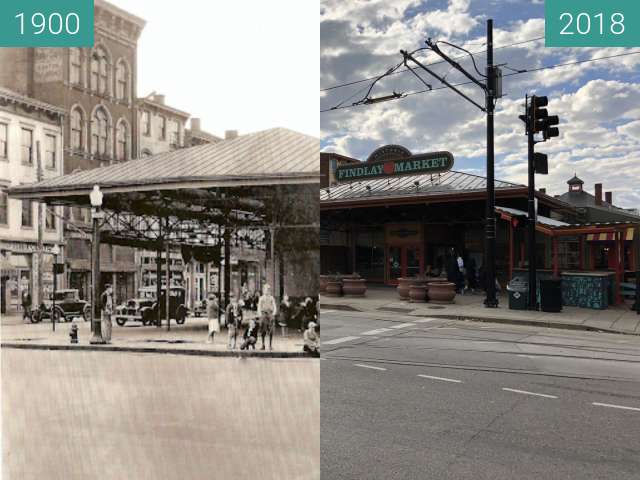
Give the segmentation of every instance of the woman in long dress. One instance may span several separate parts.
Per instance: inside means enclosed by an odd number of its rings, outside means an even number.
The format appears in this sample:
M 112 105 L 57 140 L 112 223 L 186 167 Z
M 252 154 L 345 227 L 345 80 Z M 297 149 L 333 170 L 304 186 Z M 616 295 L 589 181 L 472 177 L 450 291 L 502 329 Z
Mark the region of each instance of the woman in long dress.
M 215 294 L 211 293 L 208 298 L 207 305 L 208 327 L 208 334 L 207 343 L 213 343 L 215 333 L 219 333 L 220 327 L 218 316 L 219 307 L 217 299 Z

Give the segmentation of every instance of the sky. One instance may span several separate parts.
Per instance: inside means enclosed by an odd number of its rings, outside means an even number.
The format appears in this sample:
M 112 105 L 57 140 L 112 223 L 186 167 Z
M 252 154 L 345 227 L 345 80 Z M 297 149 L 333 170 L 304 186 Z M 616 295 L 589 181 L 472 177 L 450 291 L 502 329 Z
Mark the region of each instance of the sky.
M 329 87 L 378 75 L 401 62 L 400 48 L 410 51 L 423 47 L 427 38 L 448 41 L 474 52 L 482 52 L 486 47 L 486 19 L 494 19 L 495 64 L 506 64 L 503 74 L 515 73 L 507 68 L 518 70 L 632 52 L 640 49 L 602 48 L 545 48 L 544 40 L 528 41 L 544 36 L 544 2 L 537 0 L 321 0 L 321 110 L 339 105 L 348 106 L 364 97 L 371 82 L 322 91 Z M 526 139 L 524 125 L 517 117 L 523 113 L 525 93 L 549 96 L 549 113 L 560 117 L 560 136 L 538 145 L 535 150 L 549 155 L 549 175 L 536 175 L 536 187 L 546 187 L 549 194 L 561 194 L 568 190 L 566 181 L 576 173 L 585 183 L 584 189 L 593 193 L 595 183 L 603 183 L 603 191 L 613 191 L 614 205 L 640 208 L 640 55 L 629 55 L 608 60 L 505 77 L 503 84 L 505 96 L 498 101 L 496 113 L 496 179 L 527 183 Z M 396 101 L 332 110 L 321 114 L 321 145 L 323 151 L 332 151 L 364 160 L 376 148 L 385 144 L 402 144 L 415 153 L 443 150 L 451 151 L 456 159 L 454 169 L 485 175 L 486 122 L 484 113 L 451 91 L 445 89 L 408 96 Z M 375 85 L 370 97 L 415 92 L 426 88 L 412 73 L 406 72 L 386 77 Z M 469 56 L 441 43 L 440 48 L 450 56 L 460 56 L 459 63 L 478 77 Z M 446 63 L 431 67 L 453 83 L 466 80 Z M 462 89 L 478 103 L 484 103 L 484 95 L 477 86 L 469 86 Z M 421 51 L 416 54 L 424 64 L 441 60 L 434 52 Z M 480 72 L 484 74 L 485 54 L 474 54 Z M 422 78 L 436 89 L 443 85 L 424 72 Z
M 226 1 L 181 0 L 177 2 L 152 0 L 108 0 L 113 4 L 145 19 L 147 23 L 139 40 L 138 55 L 138 96 L 142 97 L 154 91 L 166 95 L 167 104 L 202 119 L 202 129 L 223 137 L 225 130 L 238 130 L 240 134 L 276 127 L 282 127 L 319 137 L 319 64 L 318 60 L 319 40 L 318 3 L 312 1 L 284 0 L 265 2 L 260 0 Z

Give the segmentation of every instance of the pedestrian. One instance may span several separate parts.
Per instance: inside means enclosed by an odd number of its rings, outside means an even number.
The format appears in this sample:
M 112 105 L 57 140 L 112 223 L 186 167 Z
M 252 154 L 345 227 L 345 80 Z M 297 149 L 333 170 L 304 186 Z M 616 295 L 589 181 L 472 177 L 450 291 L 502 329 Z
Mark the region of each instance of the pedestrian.
M 308 323 L 308 328 L 304 331 L 303 338 L 303 351 L 310 353 L 316 356 L 320 356 L 320 339 L 319 335 L 316 330 L 317 324 L 312 321 Z
M 474 294 L 477 287 L 476 270 L 476 263 L 474 258 L 470 257 L 467 263 L 467 277 L 468 285 L 470 289 L 472 294 Z
M 255 346 L 257 341 L 258 331 L 258 326 L 256 323 L 255 319 L 252 318 L 248 326 L 243 335 L 243 342 L 240 348 L 242 350 L 247 350 L 251 348 L 255 350 Z
M 105 289 L 101 296 L 101 331 L 103 340 L 107 343 L 110 343 L 112 332 L 112 321 L 111 317 L 113 313 L 113 292 L 111 284 L 106 284 Z
M 207 343 L 213 343 L 214 339 L 214 335 L 220 331 L 220 327 L 218 315 L 219 315 L 219 306 L 217 298 L 214 293 L 210 293 L 208 297 L 207 304 L 208 328 L 208 332 Z
M 258 318 L 260 318 L 261 326 L 260 330 L 262 339 L 262 345 L 261 349 L 265 351 L 265 337 L 269 335 L 269 350 L 272 350 L 272 345 L 273 331 L 275 323 L 275 316 L 277 312 L 275 299 L 271 294 L 271 288 L 269 284 L 265 284 L 263 290 L 263 295 L 259 297 L 257 308 Z
M 21 304 L 23 309 L 23 321 L 28 318 L 31 322 L 32 311 L 31 313 L 32 303 L 32 298 L 29 290 L 30 289 L 26 288 L 22 290 L 21 300 Z
M 236 347 L 238 330 L 241 328 L 243 319 L 243 312 L 237 297 L 233 295 L 226 310 L 226 321 L 228 329 L 228 348 L 234 351 Z
M 280 318 L 279 325 L 282 327 L 288 327 L 290 323 L 292 310 L 292 305 L 289 299 L 288 295 L 284 294 L 282 300 L 280 304 L 279 317 Z
M 317 310 L 316 305 L 311 297 L 306 297 L 303 306 L 303 314 L 301 317 L 300 330 L 305 331 L 309 322 L 313 322 L 317 320 Z
M 461 294 L 464 294 L 465 288 L 465 280 L 466 274 L 464 261 L 461 254 L 459 252 L 456 257 L 456 264 L 457 268 L 456 281 L 457 288 Z

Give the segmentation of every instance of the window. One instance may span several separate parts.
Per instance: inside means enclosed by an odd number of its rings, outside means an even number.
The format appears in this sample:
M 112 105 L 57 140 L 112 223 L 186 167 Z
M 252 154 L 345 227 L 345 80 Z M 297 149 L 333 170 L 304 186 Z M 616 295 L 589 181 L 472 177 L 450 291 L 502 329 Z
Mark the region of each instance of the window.
M 45 137 L 45 167 L 51 169 L 56 169 L 56 136 L 48 134 Z
M 84 120 L 82 111 L 78 108 L 74 108 L 71 113 L 71 145 L 74 150 L 83 150 L 83 124 Z
M 75 84 L 81 84 L 82 67 L 82 63 L 81 52 L 79 48 L 70 48 L 70 83 Z
M 164 140 L 166 140 L 167 128 L 167 121 L 166 117 L 162 116 L 160 118 L 160 126 L 159 139 Z
M 47 230 L 51 230 L 55 231 L 57 227 L 56 224 L 56 217 L 53 208 L 55 207 L 47 206 L 46 208 L 45 227 Z
M 104 108 L 98 108 L 96 111 L 92 120 L 92 154 L 102 156 L 107 154 L 108 134 L 108 118 Z
M 151 128 L 150 113 L 147 111 L 143 111 L 142 114 L 142 130 L 144 134 L 144 135 L 149 136 L 151 135 Z
M 22 227 L 33 227 L 33 206 L 32 201 L 28 200 L 22 200 L 22 208 L 21 223 Z
M 91 88 L 93 91 L 103 95 L 108 93 L 108 58 L 105 51 L 99 47 L 92 53 L 91 62 Z
M 129 96 L 128 93 L 128 75 L 128 69 L 124 61 L 120 60 L 117 64 L 116 69 L 116 95 L 117 99 L 122 100 L 127 100 Z
M 0 224 L 4 225 L 8 225 L 8 194 L 4 192 L 0 192 Z
M 179 146 L 179 125 L 177 121 L 171 121 L 170 124 L 169 140 L 171 145 L 174 146 Z
M 8 158 L 8 125 L 0 122 L 0 158 Z
M 128 142 L 127 143 L 128 130 L 126 122 L 120 121 L 117 127 L 116 138 L 116 153 L 117 159 L 122 161 L 127 160 Z
M 30 129 L 22 128 L 22 162 L 31 165 L 33 164 L 33 133 Z

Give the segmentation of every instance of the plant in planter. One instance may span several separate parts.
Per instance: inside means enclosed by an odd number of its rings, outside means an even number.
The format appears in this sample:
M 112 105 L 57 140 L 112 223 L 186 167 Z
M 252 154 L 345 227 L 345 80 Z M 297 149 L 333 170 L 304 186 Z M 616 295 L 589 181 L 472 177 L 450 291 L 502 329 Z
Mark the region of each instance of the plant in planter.
M 427 300 L 427 286 L 425 282 L 415 281 L 411 283 L 409 290 L 409 298 L 411 303 L 425 303 Z
M 354 272 L 352 275 L 346 276 L 342 278 L 342 284 L 343 292 L 345 296 L 365 296 L 366 292 L 366 280 L 360 277 L 358 273 Z
M 326 285 L 324 293 L 327 296 L 337 297 L 342 296 L 343 292 L 342 285 L 342 279 L 341 275 L 337 274 L 335 275 L 331 275 L 327 277 Z
M 427 283 L 429 301 L 432 303 L 443 304 L 449 304 L 454 303 L 454 299 L 456 294 L 456 286 L 454 283 L 446 281 L 435 281 Z
M 396 289 L 401 300 L 409 300 L 409 291 L 411 284 L 414 280 L 413 278 L 398 278 L 398 285 Z

